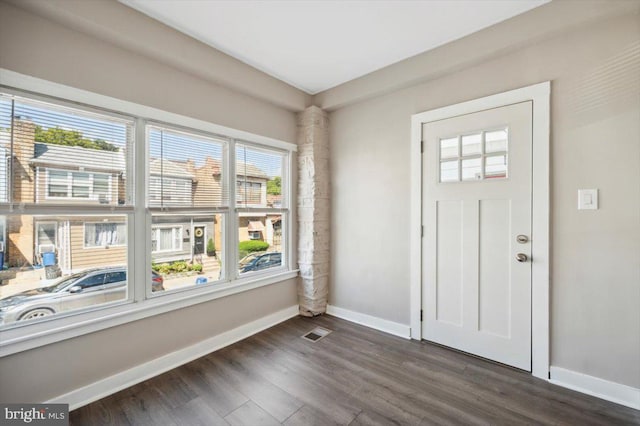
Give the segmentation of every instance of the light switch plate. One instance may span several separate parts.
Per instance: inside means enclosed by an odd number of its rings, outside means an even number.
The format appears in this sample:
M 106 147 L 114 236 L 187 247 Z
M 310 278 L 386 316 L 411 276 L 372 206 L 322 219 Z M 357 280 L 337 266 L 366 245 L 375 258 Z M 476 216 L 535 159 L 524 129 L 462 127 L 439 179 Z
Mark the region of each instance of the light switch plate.
M 598 210 L 598 189 L 579 189 L 578 192 L 578 210 Z

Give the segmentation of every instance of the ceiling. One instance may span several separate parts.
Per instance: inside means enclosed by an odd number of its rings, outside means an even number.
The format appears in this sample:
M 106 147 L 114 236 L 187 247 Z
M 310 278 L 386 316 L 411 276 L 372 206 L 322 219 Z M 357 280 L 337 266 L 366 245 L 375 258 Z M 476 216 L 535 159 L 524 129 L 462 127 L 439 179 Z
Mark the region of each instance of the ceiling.
M 151 17 L 310 94 L 318 93 L 407 58 L 460 38 L 549 2 L 550 0 L 382 0 L 374 1 L 332 0 L 118 0 L 123 3 Z

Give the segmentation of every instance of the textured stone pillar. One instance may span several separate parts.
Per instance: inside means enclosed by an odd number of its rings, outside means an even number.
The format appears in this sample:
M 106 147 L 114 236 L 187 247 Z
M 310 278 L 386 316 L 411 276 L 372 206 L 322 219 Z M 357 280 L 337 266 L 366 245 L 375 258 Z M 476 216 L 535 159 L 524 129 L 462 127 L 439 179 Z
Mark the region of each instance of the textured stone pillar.
M 326 312 L 329 281 L 329 245 L 330 231 L 329 222 L 330 218 L 329 199 L 329 158 L 328 117 L 322 109 L 313 106 L 298 114 L 298 209 L 298 260 L 301 277 L 298 288 L 299 310 L 301 315 L 314 316 Z

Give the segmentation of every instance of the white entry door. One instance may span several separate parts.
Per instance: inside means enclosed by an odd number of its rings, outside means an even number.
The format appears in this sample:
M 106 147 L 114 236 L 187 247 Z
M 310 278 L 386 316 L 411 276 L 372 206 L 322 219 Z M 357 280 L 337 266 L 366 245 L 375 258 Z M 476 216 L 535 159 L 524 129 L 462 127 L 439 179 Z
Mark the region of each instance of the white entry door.
M 424 146 L 423 167 L 422 222 L 424 226 L 422 272 L 423 337 L 428 340 L 525 370 L 531 371 L 531 234 L 532 162 L 532 102 L 529 101 L 423 124 L 422 135 Z

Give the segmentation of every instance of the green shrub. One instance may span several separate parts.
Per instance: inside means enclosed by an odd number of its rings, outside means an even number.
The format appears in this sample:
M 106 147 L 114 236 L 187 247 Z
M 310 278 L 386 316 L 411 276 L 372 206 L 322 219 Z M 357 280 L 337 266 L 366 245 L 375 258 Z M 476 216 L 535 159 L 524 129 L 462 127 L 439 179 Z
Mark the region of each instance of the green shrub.
M 162 275 L 168 275 L 166 274 L 185 272 L 191 271 L 202 272 L 203 268 L 202 264 L 195 264 L 191 265 L 185 261 L 177 261 L 170 263 L 164 263 L 160 264 L 152 263 L 152 270 L 153 270 Z
M 268 243 L 263 241 L 257 240 L 251 240 L 247 241 L 243 241 L 239 243 L 239 252 L 245 252 L 249 253 L 253 252 L 264 251 L 268 249 L 269 245 Z
M 215 249 L 215 244 L 212 238 L 210 238 L 207 243 L 206 251 L 208 255 L 215 255 L 216 247 Z
M 183 272 L 188 270 L 189 269 L 189 265 L 184 261 L 178 261 L 171 264 L 171 270 L 175 272 Z
M 157 265 L 156 266 L 156 270 L 159 274 L 164 275 L 165 275 L 171 272 L 172 269 L 170 264 L 166 263 L 161 264 Z

